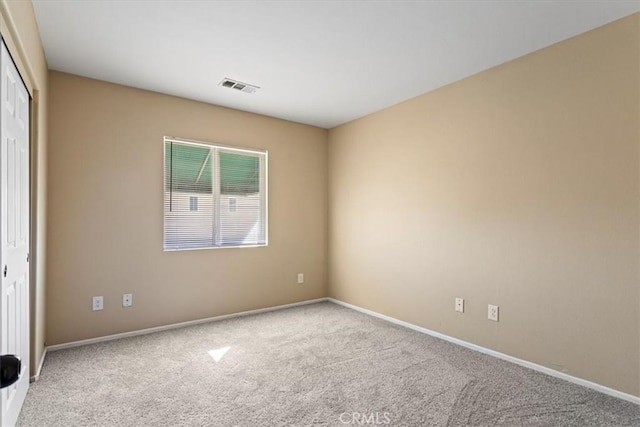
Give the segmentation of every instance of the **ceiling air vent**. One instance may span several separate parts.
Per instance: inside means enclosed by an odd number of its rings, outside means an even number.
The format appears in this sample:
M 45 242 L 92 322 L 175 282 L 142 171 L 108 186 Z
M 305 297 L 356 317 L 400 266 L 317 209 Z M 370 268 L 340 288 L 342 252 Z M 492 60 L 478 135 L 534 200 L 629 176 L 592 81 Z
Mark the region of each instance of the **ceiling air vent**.
M 255 91 L 261 87 L 233 80 L 228 78 L 224 78 L 219 84 L 221 86 L 236 90 L 247 93 L 252 93 L 257 92 Z

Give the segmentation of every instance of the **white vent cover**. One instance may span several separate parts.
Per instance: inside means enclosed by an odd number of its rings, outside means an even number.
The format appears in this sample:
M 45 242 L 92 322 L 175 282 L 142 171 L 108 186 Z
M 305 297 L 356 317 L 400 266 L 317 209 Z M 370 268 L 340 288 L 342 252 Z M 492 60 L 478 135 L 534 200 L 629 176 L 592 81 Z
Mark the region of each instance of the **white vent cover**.
M 236 90 L 247 93 L 253 93 L 261 87 L 233 80 L 228 78 L 224 78 L 219 84 L 221 86 Z

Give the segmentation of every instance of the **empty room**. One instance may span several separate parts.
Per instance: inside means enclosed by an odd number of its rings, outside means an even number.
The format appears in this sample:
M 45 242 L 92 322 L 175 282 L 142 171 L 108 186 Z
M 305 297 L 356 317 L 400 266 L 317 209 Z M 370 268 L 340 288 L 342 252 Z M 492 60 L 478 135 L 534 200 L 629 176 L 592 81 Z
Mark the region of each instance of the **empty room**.
M 640 426 L 640 0 L 282 1 L 98 0 L 0 0 L 0 255 L 2 275 L 0 314 L 0 423 L 1 427 L 290 426 Z

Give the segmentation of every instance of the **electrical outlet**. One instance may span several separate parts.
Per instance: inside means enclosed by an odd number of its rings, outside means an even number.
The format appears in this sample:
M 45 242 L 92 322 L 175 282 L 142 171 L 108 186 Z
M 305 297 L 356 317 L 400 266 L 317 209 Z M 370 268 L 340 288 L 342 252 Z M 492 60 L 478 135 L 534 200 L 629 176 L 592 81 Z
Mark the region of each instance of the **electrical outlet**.
M 488 307 L 488 319 L 494 321 L 498 322 L 499 320 L 499 306 L 489 304 Z
M 123 294 L 122 305 L 124 307 L 131 307 L 132 305 L 132 294 Z
M 298 273 L 297 280 L 298 284 L 303 284 L 304 282 L 304 274 L 302 273 Z
M 464 313 L 464 300 L 465 299 L 456 297 L 455 300 L 455 311 L 458 312 Z
M 103 310 L 104 307 L 103 302 L 103 296 L 94 296 L 92 302 L 92 307 L 93 311 L 96 311 Z

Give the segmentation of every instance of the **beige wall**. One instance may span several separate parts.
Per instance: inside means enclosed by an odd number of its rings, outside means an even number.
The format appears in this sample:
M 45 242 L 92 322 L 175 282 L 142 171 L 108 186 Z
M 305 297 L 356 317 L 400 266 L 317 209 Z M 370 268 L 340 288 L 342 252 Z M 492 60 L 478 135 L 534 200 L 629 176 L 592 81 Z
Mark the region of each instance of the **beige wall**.
M 326 295 L 327 130 L 55 72 L 50 72 L 49 231 L 47 309 L 47 344 L 53 344 L 322 297 Z M 269 150 L 269 247 L 228 249 L 163 252 L 163 139 L 164 135 Z M 93 295 L 104 295 L 105 310 L 94 312 L 90 309 Z M 121 299 L 124 292 L 133 294 L 133 308 L 121 308 Z M 297 285 L 297 272 L 305 272 L 305 284 Z
M 32 97 L 31 120 L 31 202 L 32 206 L 31 229 L 31 275 L 30 279 L 31 329 L 31 375 L 36 374 L 37 368 L 43 355 L 45 343 L 45 290 L 47 187 L 47 82 L 47 65 L 31 2 L 26 0 L 22 2 L 2 0 L 0 4 L 0 31 L 25 82 Z
M 640 395 L 639 266 L 640 197 L 639 174 L 639 14 L 629 17 L 337 128 L 329 132 L 329 293 L 333 297 L 635 395 Z M 500 305 L 500 323 L 486 320 L 487 303 Z M 466 313 L 453 312 L 454 297 L 466 298 Z

